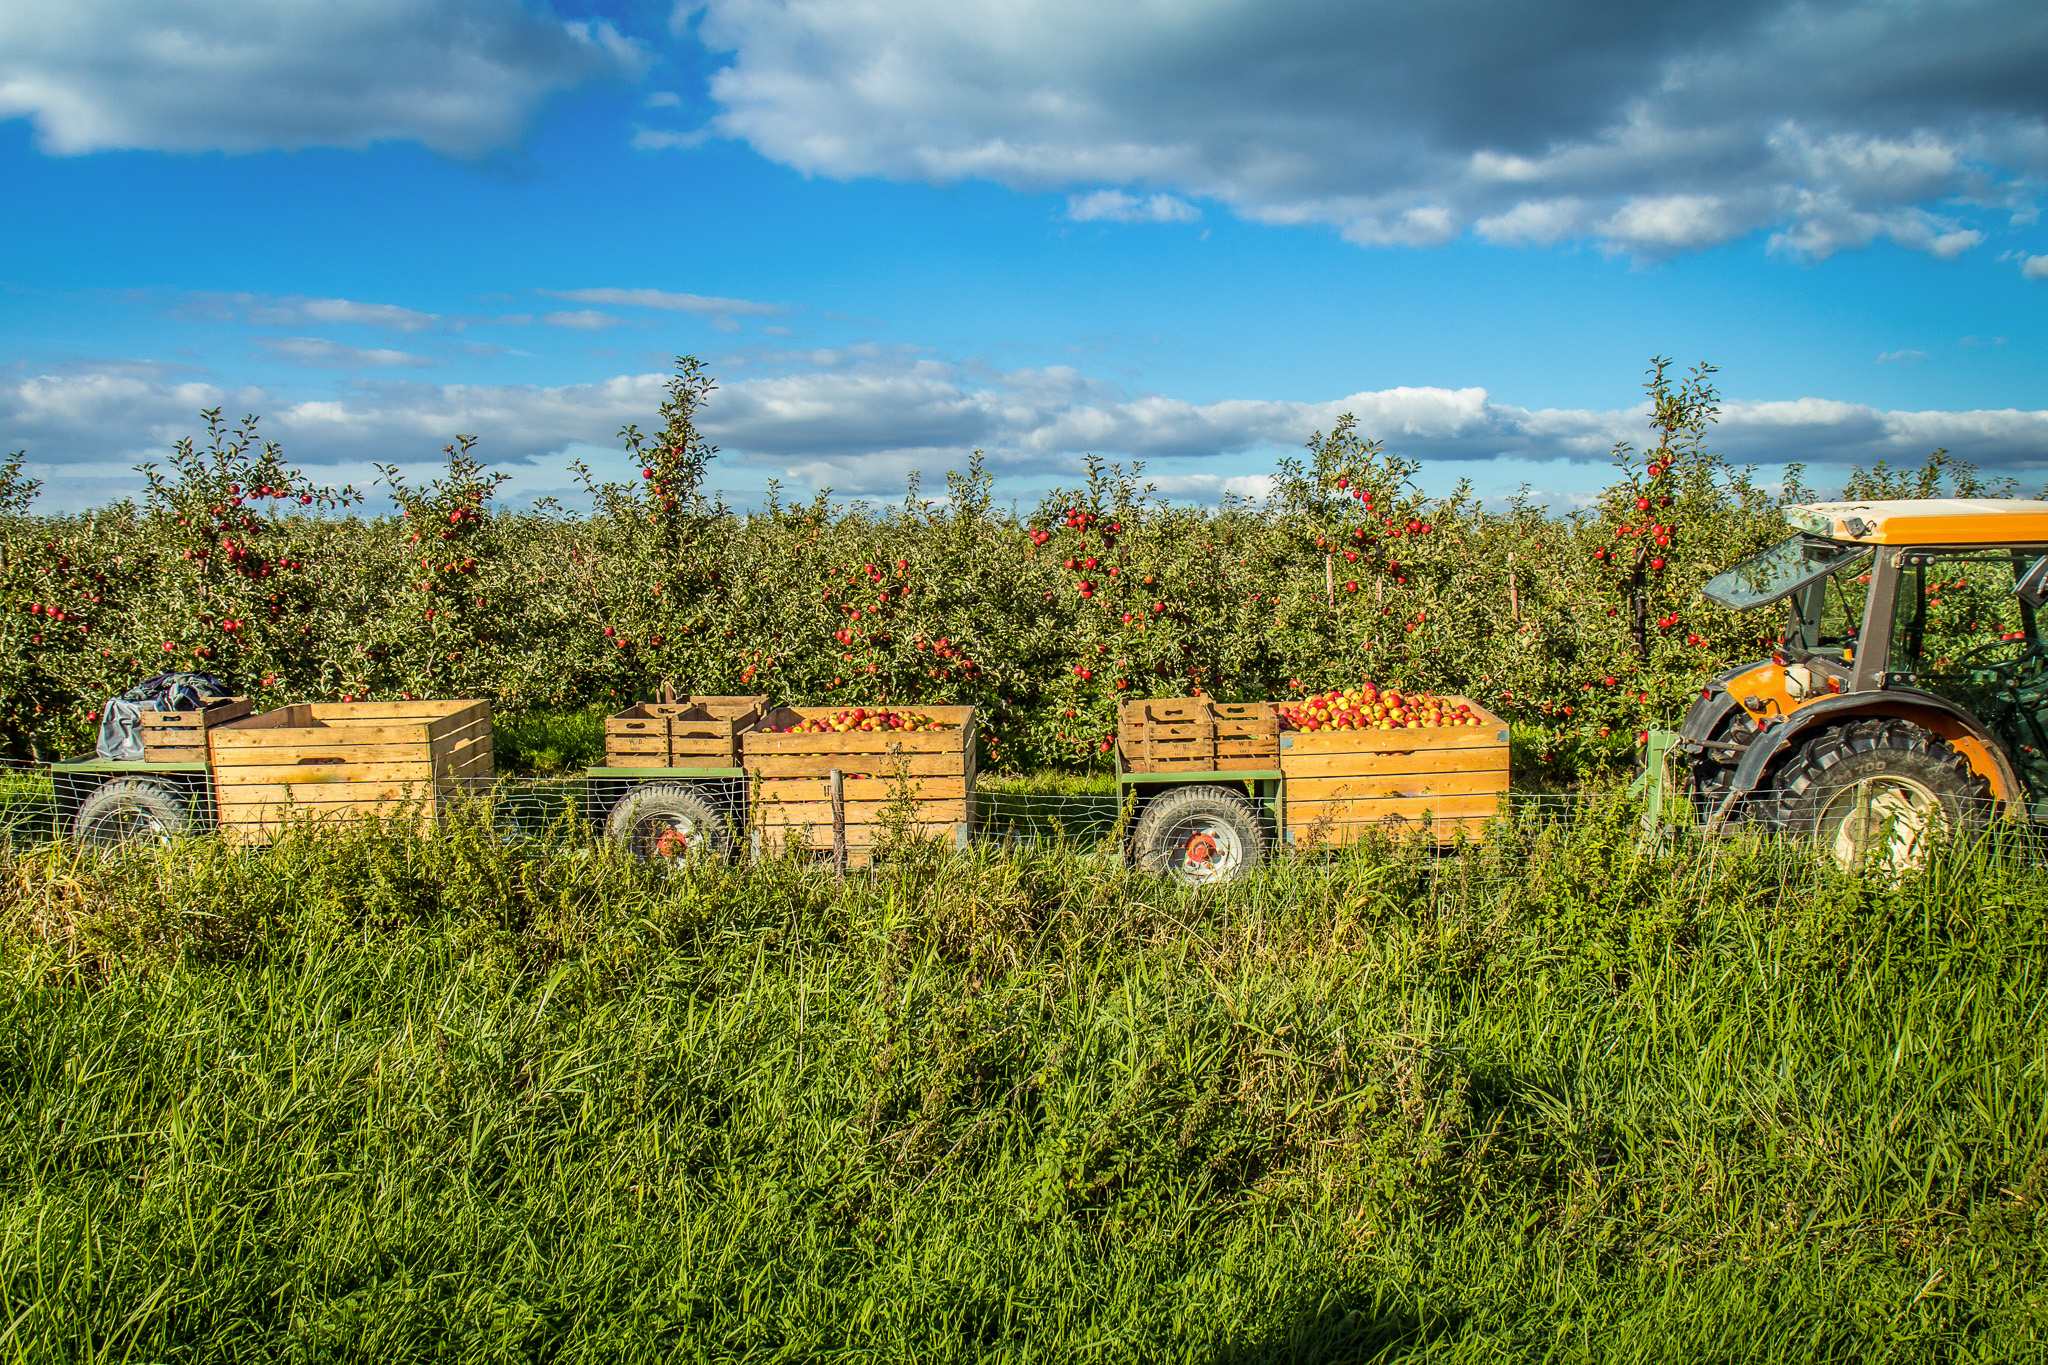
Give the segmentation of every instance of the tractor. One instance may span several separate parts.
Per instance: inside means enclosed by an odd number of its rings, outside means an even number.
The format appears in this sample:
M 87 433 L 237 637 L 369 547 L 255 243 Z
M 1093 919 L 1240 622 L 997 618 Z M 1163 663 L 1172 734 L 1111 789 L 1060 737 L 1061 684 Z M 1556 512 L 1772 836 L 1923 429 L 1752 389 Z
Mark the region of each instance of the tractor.
M 1996 816 L 2048 821 L 2048 665 L 2037 615 L 2048 592 L 2048 501 L 1955 498 L 1794 505 L 1784 511 L 1795 533 L 1780 544 L 1719 574 L 1701 589 L 1706 599 L 1738 613 L 1786 604 L 1781 646 L 1767 659 L 1727 670 L 1702 688 L 1670 746 L 1699 822 L 1708 834 L 1746 826 L 1813 839 L 1844 868 L 1917 868 L 1937 838 L 1987 829 Z

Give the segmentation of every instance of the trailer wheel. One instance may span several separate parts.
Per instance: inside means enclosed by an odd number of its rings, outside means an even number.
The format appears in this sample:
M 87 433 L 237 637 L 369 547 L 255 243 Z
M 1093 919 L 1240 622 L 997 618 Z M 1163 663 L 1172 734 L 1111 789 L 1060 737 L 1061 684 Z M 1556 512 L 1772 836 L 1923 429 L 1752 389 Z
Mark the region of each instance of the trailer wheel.
M 1221 885 L 1241 878 L 1264 857 L 1266 839 L 1256 810 L 1242 794 L 1221 786 L 1192 786 L 1173 789 L 1154 798 L 1139 818 L 1132 840 L 1137 866 L 1191 886 Z
M 653 784 L 633 790 L 614 804 L 607 822 L 607 834 L 644 861 L 675 862 L 703 856 L 725 861 L 732 855 L 733 839 L 729 820 L 698 790 L 681 784 Z
M 107 848 L 149 840 L 166 840 L 187 834 L 192 828 L 190 809 L 183 792 L 148 778 L 120 778 L 102 784 L 83 801 L 73 821 L 72 834 L 79 843 Z

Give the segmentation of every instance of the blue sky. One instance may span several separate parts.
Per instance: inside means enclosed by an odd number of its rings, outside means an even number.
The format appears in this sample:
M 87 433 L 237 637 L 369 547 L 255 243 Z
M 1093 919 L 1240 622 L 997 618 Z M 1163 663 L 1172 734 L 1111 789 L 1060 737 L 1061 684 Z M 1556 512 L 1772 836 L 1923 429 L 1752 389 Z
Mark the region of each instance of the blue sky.
M 1769 468 L 1798 459 L 1824 484 L 1854 462 L 1917 460 L 1936 444 L 2037 488 L 2048 476 L 2048 237 L 2035 208 L 2048 170 L 2048 8 L 2012 3 L 1521 7 L 1496 0 L 1406 5 L 776 0 L 601 7 L 506 0 L 79 0 L 62 8 L 0 1 L 0 309 L 0 449 L 27 448 L 53 507 L 92 505 L 135 489 L 132 465 L 194 429 L 202 405 L 257 412 L 300 463 L 362 484 L 377 460 L 424 469 L 457 431 L 478 433 L 524 497 L 566 490 L 571 458 L 616 470 L 616 428 L 651 424 L 669 358 L 693 351 L 722 378 L 705 425 L 724 450 L 718 480 L 745 504 L 767 483 L 887 498 L 918 468 L 929 485 L 981 446 L 1014 496 L 1072 480 L 1081 452 L 1142 461 L 1165 488 L 1193 499 L 1258 488 L 1275 455 L 1348 410 L 1441 488 L 1464 476 L 1493 498 L 1527 482 L 1562 504 L 1602 483 L 1608 446 L 1640 432 L 1640 370 L 1653 352 L 1721 366 L 1724 449 Z

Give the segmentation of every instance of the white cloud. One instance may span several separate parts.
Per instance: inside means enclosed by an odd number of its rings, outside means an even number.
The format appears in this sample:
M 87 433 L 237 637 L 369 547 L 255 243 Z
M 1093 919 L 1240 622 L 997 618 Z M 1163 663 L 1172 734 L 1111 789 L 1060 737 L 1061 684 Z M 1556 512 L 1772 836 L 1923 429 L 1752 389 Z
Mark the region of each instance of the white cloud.
M 686 313 L 699 316 L 778 316 L 791 312 L 790 305 L 665 291 L 646 288 L 615 288 L 605 287 L 562 291 L 543 289 L 534 291 L 542 296 L 577 302 L 612 306 L 645 308 Z
M 313 324 L 361 325 L 410 334 L 433 330 L 445 321 L 440 315 L 392 305 L 333 298 L 273 297 L 242 293 L 199 293 L 183 295 L 178 311 L 184 316 L 268 326 L 303 326 Z
M 654 129 L 641 127 L 636 129 L 630 145 L 635 149 L 644 151 L 687 150 L 702 145 L 710 136 L 709 131 L 704 129 L 681 131 Z
M 1506 212 L 1479 219 L 1474 225 L 1475 232 L 1489 240 L 1510 245 L 1523 244 L 1550 245 L 1579 230 L 1586 218 L 1586 206 L 1577 199 L 1521 202 Z
M 1680 194 L 1660 196 L 1629 197 L 1602 226 L 1602 235 L 1617 247 L 1657 255 L 1696 250 L 1740 235 L 1758 225 L 1758 214 L 1742 205 L 1714 195 Z
M 772 475 L 845 493 L 893 494 L 913 468 L 935 477 L 979 448 L 1012 487 L 1041 488 L 1072 480 L 1081 452 L 1150 462 L 1162 486 L 1191 497 L 1263 493 L 1273 458 L 1352 412 L 1361 430 L 1401 454 L 1480 478 L 1482 495 L 1504 494 L 1525 481 L 1557 487 L 1605 482 L 1608 453 L 1617 441 L 1642 442 L 1648 414 L 1642 405 L 1616 410 L 1526 409 L 1495 402 L 1483 388 L 1388 388 L 1305 402 L 1244 398 L 1205 403 L 1127 391 L 1063 366 L 993 372 L 901 348 L 862 346 L 750 355 L 751 364 L 723 381 L 703 413 L 703 431 L 725 451 L 717 467 L 736 487 Z M 24 449 L 55 470 L 52 497 L 88 506 L 135 487 L 128 465 L 160 455 L 195 427 L 201 407 L 259 413 L 292 460 L 350 471 L 379 459 L 426 466 L 455 432 L 475 433 L 488 460 L 525 467 L 548 487 L 559 485 L 565 450 L 614 447 L 618 427 L 655 417 L 668 376 L 653 372 L 559 387 L 364 383 L 327 399 L 303 400 L 200 382 L 166 371 L 130 365 L 64 373 L 0 373 L 0 449 Z M 1727 401 L 1712 440 L 1733 458 L 1769 469 L 1801 461 L 1815 480 L 1852 464 L 1914 464 L 1939 445 L 1988 470 L 2038 479 L 2048 467 L 2048 411 L 1897 412 L 1823 398 L 1775 402 Z
M 1208 197 L 1257 222 L 1330 226 L 1363 245 L 1432 245 L 1471 231 L 1505 244 L 1592 240 L 1611 250 L 1665 257 L 1768 229 L 1775 249 L 1815 259 L 1882 238 L 1947 259 L 1982 243 L 1986 230 L 2030 220 L 2048 162 L 2048 10 L 2032 0 L 1867 5 L 1834 0 L 1679 0 L 1655 6 L 1596 0 L 1564 9 L 1497 0 L 1333 6 L 1318 0 L 1208 0 L 1192 5 L 1105 5 L 1084 0 L 678 0 L 677 21 L 732 58 L 710 81 L 718 113 L 707 128 L 806 173 L 947 183 L 977 177 L 1029 191 L 1068 191 L 1070 217 L 1122 221 Z
M 581 330 L 599 330 L 624 324 L 624 320 L 597 310 L 562 311 L 546 314 L 541 320 L 548 325 Z
M 259 350 L 270 358 L 307 367 L 351 369 L 394 367 L 428 367 L 434 362 L 426 358 L 394 349 L 362 349 L 323 339 L 310 337 L 260 338 L 255 339 Z
M 29 117 L 42 150 L 66 156 L 111 149 L 238 152 L 316 146 L 363 147 L 382 140 L 410 140 L 451 155 L 475 156 L 516 142 L 536 108 L 550 95 L 594 79 L 639 75 L 646 57 L 606 22 L 568 22 L 518 0 L 64 0 L 0 6 L 0 117 Z
M 1161 192 L 1140 198 L 1111 188 L 1068 197 L 1067 217 L 1074 222 L 1107 221 L 1122 223 L 1188 223 L 1200 220 L 1201 211 L 1184 200 Z
M 1884 364 L 1911 365 L 1925 359 L 1928 353 L 1918 350 L 1901 349 L 1880 353 L 1876 358 L 1876 363 Z
M 2021 263 L 2023 277 L 2028 280 L 2037 280 L 2048 278 L 2048 254 L 2025 257 Z

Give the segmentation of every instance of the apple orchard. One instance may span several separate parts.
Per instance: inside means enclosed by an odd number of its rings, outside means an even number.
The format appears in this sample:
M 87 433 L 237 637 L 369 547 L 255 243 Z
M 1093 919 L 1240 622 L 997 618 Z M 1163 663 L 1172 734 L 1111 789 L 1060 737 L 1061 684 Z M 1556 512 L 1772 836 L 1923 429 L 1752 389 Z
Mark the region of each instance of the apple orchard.
M 1778 622 L 1710 610 L 1696 591 L 1710 574 L 1784 536 L 1780 502 L 1809 494 L 1771 492 L 1708 449 L 1717 400 L 1705 366 L 1681 377 L 1654 363 L 1644 449 L 1617 448 L 1612 483 L 1591 507 L 1560 516 L 1522 500 L 1488 511 L 1463 487 L 1441 499 L 1419 493 L 1410 464 L 1343 422 L 1276 466 L 1268 496 L 1194 508 L 1153 496 L 1135 473 L 1089 458 L 1081 486 L 1052 490 L 1029 515 L 997 509 L 978 456 L 933 500 L 916 492 L 885 510 L 816 499 L 735 513 L 716 496 L 694 418 L 716 387 L 693 358 L 680 359 L 655 434 L 621 433 L 639 478 L 605 483 L 580 467 L 590 510 L 496 506 L 499 482 L 469 438 L 458 438 L 424 482 L 387 466 L 369 492 L 315 484 L 256 429 L 205 413 L 201 434 L 146 474 L 144 498 L 80 514 L 38 515 L 21 456 L 0 464 L 0 723 L 19 758 L 87 747 L 101 701 L 156 673 L 189 667 L 232 677 L 265 707 L 305 699 L 483 697 L 502 712 L 619 707 L 670 682 L 689 692 L 763 692 L 779 703 L 906 708 L 947 702 L 980 707 L 983 768 L 1017 770 L 1106 766 L 1121 700 L 1202 692 L 1224 700 L 1295 700 L 1361 685 L 1468 696 L 1516 723 L 1519 762 L 1568 778 L 1626 759 L 1645 725 L 1675 722 L 1704 678 L 1765 648 Z M 1879 467 L 1852 492 L 1982 491 L 1969 470 L 1937 454 L 1914 483 Z

